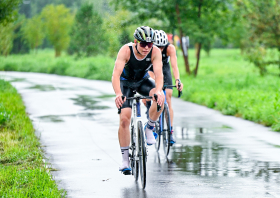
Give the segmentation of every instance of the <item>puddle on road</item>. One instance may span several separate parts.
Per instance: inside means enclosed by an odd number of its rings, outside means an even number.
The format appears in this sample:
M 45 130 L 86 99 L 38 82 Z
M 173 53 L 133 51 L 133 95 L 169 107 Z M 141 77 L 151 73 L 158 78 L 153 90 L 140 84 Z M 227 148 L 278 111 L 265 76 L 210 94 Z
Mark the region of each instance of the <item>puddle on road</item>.
M 10 78 L 12 79 L 7 81 L 11 82 L 23 82 L 27 81 L 26 78 Z
M 103 94 L 105 95 L 97 96 L 97 98 L 101 98 L 102 99 L 115 97 L 117 95 L 107 94 Z
M 97 97 L 96 96 L 84 95 L 78 95 L 78 97 L 76 98 L 69 98 L 74 101 L 75 101 L 75 105 L 83 106 L 85 109 L 83 110 L 92 110 L 107 109 L 110 107 L 106 106 L 105 106 L 98 104 L 102 101 L 96 100 Z
M 60 116 L 54 115 L 48 115 L 46 116 L 42 116 L 38 117 L 39 119 L 45 122 L 64 122 L 63 118 L 62 120 Z
M 230 148 L 225 145 L 219 144 L 212 141 L 208 138 L 203 136 L 209 133 L 218 133 L 222 130 L 231 130 L 227 127 L 222 127 L 214 129 L 198 128 L 183 128 L 177 127 L 176 130 L 177 143 L 171 149 L 171 154 L 168 163 L 171 171 L 182 171 L 188 174 L 197 175 L 205 177 L 247 177 L 268 182 L 272 181 L 280 184 L 280 166 L 279 162 L 269 161 L 271 162 L 252 160 L 246 153 L 241 150 Z
M 42 121 L 47 122 L 53 122 L 55 123 L 64 122 L 63 117 L 77 117 L 83 119 L 91 120 L 95 120 L 95 116 L 98 114 L 94 113 L 91 113 L 88 112 L 84 113 L 73 114 L 65 115 L 51 115 L 36 117 Z
M 76 90 L 76 89 L 68 87 L 58 87 L 51 85 L 42 85 L 36 84 L 38 85 L 35 85 L 27 88 L 30 89 L 36 89 L 42 91 L 47 91 L 62 90 Z
M 53 91 L 57 89 L 53 86 L 51 85 L 35 85 L 27 88 L 30 89 L 37 89 L 41 91 Z

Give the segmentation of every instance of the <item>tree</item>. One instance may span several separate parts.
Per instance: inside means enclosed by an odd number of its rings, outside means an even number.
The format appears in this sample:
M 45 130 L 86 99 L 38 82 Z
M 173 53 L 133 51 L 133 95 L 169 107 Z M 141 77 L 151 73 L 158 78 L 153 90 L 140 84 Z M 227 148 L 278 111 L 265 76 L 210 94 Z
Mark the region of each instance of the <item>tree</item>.
M 45 37 L 44 29 L 43 28 L 43 24 L 42 20 L 40 16 L 34 16 L 33 18 L 29 19 L 27 19 L 26 23 L 21 29 L 23 37 L 23 38 L 29 45 L 31 49 L 35 49 L 40 46 L 43 42 L 43 40 Z
M 243 1 L 235 1 L 232 5 L 232 6 L 230 10 L 228 18 L 229 18 L 228 23 L 226 23 L 223 30 L 224 30 L 223 34 L 221 35 L 221 39 L 226 43 L 234 44 L 233 45 L 234 47 L 238 47 L 241 49 L 241 53 L 243 53 L 245 49 L 247 44 L 246 44 L 249 39 L 249 33 L 250 29 L 248 21 L 244 16 L 246 10 L 241 6 L 242 2 Z
M 165 29 L 171 30 L 178 29 L 180 39 L 182 44 L 182 37 L 187 36 L 191 39 L 195 41 L 197 48 L 197 61 L 196 66 L 193 72 L 197 76 L 200 56 L 200 50 L 205 43 L 209 48 L 209 40 L 214 40 L 214 36 L 219 34 L 221 29 L 223 25 L 227 20 L 226 16 L 228 9 L 228 4 L 230 0 L 220 0 L 222 1 L 214 0 L 167 0 L 144 0 L 140 1 L 128 0 L 118 0 L 114 2 L 117 8 L 122 7 L 128 9 L 137 14 L 134 18 L 143 20 L 145 19 L 156 18 L 165 22 L 167 28 Z M 183 53 L 184 57 L 186 71 L 189 75 L 192 73 L 189 65 L 188 56 Z M 181 44 L 182 52 L 183 48 Z
M 75 21 L 70 34 L 71 36 L 71 42 L 69 50 L 70 53 L 77 53 L 78 56 L 84 55 L 88 56 L 95 55 L 103 51 L 106 46 L 105 43 L 106 41 L 104 37 L 105 31 L 102 26 L 102 19 L 99 15 L 93 8 L 93 4 L 86 3 L 81 6 L 75 17 Z
M 13 46 L 11 52 L 11 54 L 17 54 L 22 53 L 20 54 L 29 53 L 30 48 L 24 40 L 23 41 L 21 29 L 24 24 L 26 20 L 25 16 L 23 15 L 19 15 L 18 19 L 14 22 L 15 27 L 14 31 L 13 42 Z
M 70 10 L 63 5 L 53 6 L 55 5 L 47 5 L 42 11 L 41 15 L 43 22 L 43 26 L 45 27 L 46 35 L 51 44 L 54 46 L 55 52 L 55 57 L 56 57 L 60 56 L 62 51 L 66 49 L 67 49 L 68 45 L 69 45 L 70 39 L 69 33 L 73 23 L 73 17 L 71 13 L 70 14 Z
M 8 23 L 4 25 L 2 24 L 0 24 L 0 54 L 7 56 L 10 52 L 12 48 L 13 44 L 13 38 L 14 24 L 12 23 Z
M 260 70 L 261 75 L 266 74 L 266 66 L 271 65 L 276 65 L 280 68 L 280 0 L 260 0 L 256 1 L 252 0 L 239 0 L 239 7 L 244 10 L 243 14 L 242 16 L 247 19 L 248 23 L 248 30 L 249 36 L 246 45 L 246 53 L 249 60 L 255 64 Z M 266 49 L 277 49 L 278 53 L 278 57 L 267 57 Z
M 109 55 L 112 57 L 116 57 L 117 53 L 120 48 L 127 40 L 132 41 L 133 41 L 133 35 L 135 29 L 137 28 L 137 24 L 131 25 L 129 19 L 133 17 L 132 13 L 126 10 L 119 10 L 113 15 L 107 15 L 105 19 L 104 20 L 103 28 L 106 29 L 106 37 L 109 43 L 108 48 Z M 129 32 L 133 32 L 133 33 L 129 34 L 126 33 Z
M 5 25 L 16 20 L 17 13 L 17 9 L 19 5 L 22 1 L 23 0 L 1 0 L 0 3 L 0 25 L 1 23 Z

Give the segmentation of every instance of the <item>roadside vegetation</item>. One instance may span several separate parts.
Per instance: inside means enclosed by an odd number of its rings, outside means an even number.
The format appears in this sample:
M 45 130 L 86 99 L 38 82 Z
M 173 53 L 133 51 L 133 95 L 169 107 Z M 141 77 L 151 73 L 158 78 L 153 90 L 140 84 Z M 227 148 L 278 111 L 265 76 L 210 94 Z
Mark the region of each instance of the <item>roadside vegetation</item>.
M 0 80 L 0 197 L 54 197 L 65 197 L 65 193 L 63 190 L 59 190 L 49 171 L 45 166 L 43 162 L 43 155 L 38 138 L 35 136 L 32 124 L 27 114 L 26 114 L 24 106 L 20 96 L 15 89 L 7 82 Z
M 33 72 L 54 74 L 70 76 L 91 79 L 106 80 L 110 80 L 112 75 L 112 70 L 114 66 L 114 59 L 109 57 L 100 55 L 93 57 L 85 57 L 81 59 L 77 59 L 73 56 L 70 56 L 66 54 L 62 54 L 60 57 L 54 58 L 53 56 L 54 50 L 48 49 L 40 50 L 36 53 L 20 55 L 11 55 L 7 57 L 0 57 L 0 71 L 10 71 Z
M 239 49 L 216 49 L 211 51 L 211 56 L 207 56 L 207 53 L 202 53 L 199 75 L 196 77 L 188 75 L 184 73 L 184 67 L 182 58 L 178 59 L 181 74 L 181 78 L 184 84 L 184 92 L 182 98 L 185 100 L 200 104 L 221 111 L 223 114 L 236 116 L 262 124 L 273 128 L 271 130 L 280 131 L 280 79 L 278 76 L 279 70 L 276 66 L 267 67 L 267 71 L 269 74 L 262 76 L 254 65 L 244 60 L 243 56 L 241 56 Z M 190 50 L 190 62 L 195 62 L 195 54 L 193 50 Z M 186 114 L 188 111 L 186 108 Z

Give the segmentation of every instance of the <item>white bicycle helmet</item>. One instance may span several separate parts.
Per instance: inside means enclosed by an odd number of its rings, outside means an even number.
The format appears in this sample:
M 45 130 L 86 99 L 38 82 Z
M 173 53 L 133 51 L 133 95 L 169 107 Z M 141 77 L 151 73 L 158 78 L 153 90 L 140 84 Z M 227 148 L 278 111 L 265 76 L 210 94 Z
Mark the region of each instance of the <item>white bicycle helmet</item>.
M 162 47 L 167 45 L 168 44 L 168 40 L 167 35 L 163 30 L 155 30 L 155 38 L 154 45 L 159 46 L 157 47 Z

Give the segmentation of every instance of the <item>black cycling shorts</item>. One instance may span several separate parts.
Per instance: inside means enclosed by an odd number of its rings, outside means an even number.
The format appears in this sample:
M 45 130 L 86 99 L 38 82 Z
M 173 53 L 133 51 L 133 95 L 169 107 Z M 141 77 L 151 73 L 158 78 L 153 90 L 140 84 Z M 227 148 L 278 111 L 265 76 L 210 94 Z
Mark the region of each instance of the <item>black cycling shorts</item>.
M 164 80 L 164 85 L 173 85 L 172 82 L 172 77 L 169 63 L 165 63 L 163 66 L 163 70 L 162 68 L 163 72 Z M 148 70 L 153 72 L 153 67 L 149 67 L 151 68 Z M 170 87 L 165 88 L 167 89 L 171 89 L 171 90 L 174 88 Z
M 164 81 L 164 85 L 172 85 L 172 77 L 171 73 L 170 68 L 168 69 L 163 71 Z M 167 87 L 167 89 L 174 89 L 171 87 Z
M 149 96 L 151 89 L 155 88 L 155 81 L 151 78 L 150 77 L 136 82 L 125 80 L 121 80 L 120 83 L 121 90 L 123 95 L 127 97 L 133 97 L 133 92 L 134 90 L 140 94 L 144 96 Z M 126 102 L 124 102 L 121 108 L 132 108 L 132 101 L 130 100 L 126 100 Z

